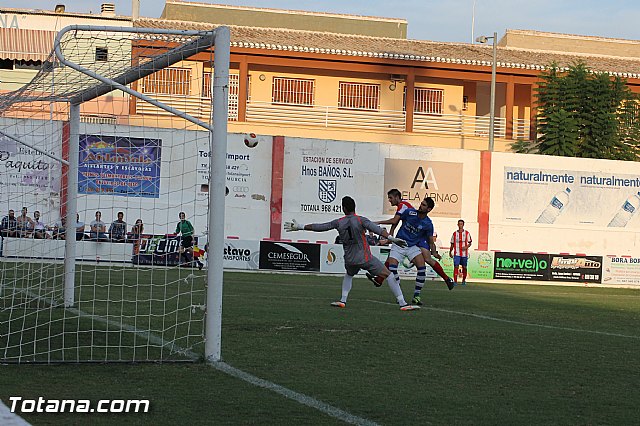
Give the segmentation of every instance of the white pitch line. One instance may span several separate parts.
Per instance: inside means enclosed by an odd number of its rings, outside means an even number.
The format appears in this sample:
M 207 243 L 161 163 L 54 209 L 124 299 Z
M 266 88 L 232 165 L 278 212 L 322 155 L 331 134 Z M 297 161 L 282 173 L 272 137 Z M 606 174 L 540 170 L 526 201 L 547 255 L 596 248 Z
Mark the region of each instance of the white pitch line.
M 640 336 L 627 335 L 602 331 L 579 329 L 567 327 L 563 327 L 540 324 L 504 319 L 478 314 L 444 309 L 425 306 L 424 305 L 420 307 L 424 310 L 430 310 L 479 318 L 482 319 L 533 327 L 585 333 L 634 339 L 640 340 Z M 262 297 L 282 299 L 326 300 L 328 298 L 294 296 L 263 296 Z M 351 300 L 361 300 L 366 302 L 396 306 L 395 303 L 386 302 L 369 299 L 359 299 L 355 298 Z M 236 296 L 240 297 L 244 297 L 244 295 L 230 295 L 227 297 L 232 297 Z
M 485 315 L 451 310 L 425 306 L 421 306 L 422 310 L 429 310 L 467 316 L 488 320 L 513 324 L 518 325 L 556 330 L 577 332 L 615 337 L 619 337 L 640 340 L 640 336 L 628 335 L 623 334 L 592 330 L 580 329 L 532 323 L 498 318 Z M 396 305 L 388 302 L 383 302 L 374 300 L 366 299 L 367 302 L 390 305 Z
M 347 423 L 359 425 L 376 426 L 377 423 L 361 418 L 309 396 L 294 391 L 274 383 L 252 375 L 223 362 L 210 362 L 210 364 L 219 371 L 242 380 L 248 383 L 274 392 L 299 403 L 315 409 L 330 416 Z M 89 314 L 74 308 L 68 309 L 77 313 L 78 315 L 90 317 L 95 321 L 106 323 L 114 326 L 118 326 L 125 330 L 136 334 L 147 339 L 151 342 L 157 344 L 170 347 L 172 351 L 183 354 L 194 360 L 199 358 L 199 355 L 192 351 L 187 349 L 181 348 L 145 330 L 139 330 L 134 327 L 124 323 L 120 323 L 97 316 Z
M 566 296 L 573 296 L 577 295 L 582 296 L 591 296 L 600 297 L 604 296 L 600 293 L 556 293 L 551 293 L 529 292 L 524 292 L 519 294 L 534 295 L 545 297 Z M 627 299 L 630 298 L 640 298 L 640 293 L 638 294 L 607 294 L 606 297 L 609 298 L 614 298 L 619 297 Z
M 32 426 L 27 422 L 16 414 L 11 412 L 9 408 L 0 400 L 0 424 L 4 426 Z
M 424 306 L 424 305 L 420 307 L 424 310 L 429 310 L 467 316 L 488 320 L 532 327 L 536 327 L 556 330 L 577 332 L 584 333 L 626 338 L 640 340 L 640 336 L 630 335 L 601 331 L 581 329 L 540 324 L 498 318 L 480 314 L 450 310 L 439 308 Z M 283 299 L 326 300 L 326 298 L 294 296 L 262 296 L 262 297 Z M 369 299 L 360 299 L 354 298 L 353 300 L 360 300 L 371 303 L 395 306 L 397 305 L 394 303 L 386 302 Z M 245 297 L 242 295 L 230 295 L 227 297 L 232 297 L 236 296 L 241 297 Z
M 294 401 L 307 406 L 346 423 L 358 425 L 371 426 L 377 426 L 377 423 L 351 414 L 343 410 L 301 393 L 296 392 L 287 388 L 252 375 L 234 367 L 224 362 L 210 362 L 209 364 L 219 371 L 242 380 L 250 384 L 269 390 Z M 201 356 L 190 350 L 182 348 L 155 335 L 145 330 L 140 330 L 131 325 L 104 318 L 100 316 L 87 313 L 77 308 L 65 308 L 69 311 L 81 316 L 90 318 L 95 321 L 114 326 L 136 334 L 148 340 L 153 343 L 170 348 L 174 352 L 182 354 L 195 360 Z M 44 299 L 31 292 L 27 292 L 33 297 L 39 299 Z M 18 423 L 17 426 L 23 426 Z
M 256 386 L 272 391 L 306 406 L 313 408 L 339 420 L 352 424 L 361 425 L 368 425 L 373 426 L 378 424 L 371 421 L 354 415 L 309 396 L 296 392 L 276 384 L 259 378 L 229 365 L 223 362 L 210 362 L 211 365 L 220 371 Z

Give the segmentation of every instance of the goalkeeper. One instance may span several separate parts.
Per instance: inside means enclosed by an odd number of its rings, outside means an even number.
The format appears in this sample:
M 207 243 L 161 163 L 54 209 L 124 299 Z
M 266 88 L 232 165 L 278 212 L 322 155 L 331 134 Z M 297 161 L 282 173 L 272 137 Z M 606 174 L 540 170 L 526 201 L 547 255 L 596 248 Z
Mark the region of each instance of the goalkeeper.
M 352 286 L 353 277 L 362 269 L 369 272 L 375 285 L 380 286 L 386 280 L 399 305 L 401 310 L 406 311 L 417 309 L 420 307 L 407 304 L 402 293 L 400 286 L 380 260 L 373 256 L 366 240 L 365 230 L 369 230 L 388 239 L 398 246 L 407 246 L 405 241 L 389 235 L 387 231 L 365 217 L 355 215 L 355 202 L 350 196 L 342 197 L 342 208 L 345 216 L 330 222 L 302 225 L 298 224 L 294 218 L 291 222 L 285 222 L 284 227 L 287 232 L 302 230 L 320 232 L 336 229 L 341 237 L 344 250 L 344 259 L 346 272 L 343 279 L 342 288 L 342 298 L 338 301 L 332 302 L 330 306 L 345 308 L 348 296 Z

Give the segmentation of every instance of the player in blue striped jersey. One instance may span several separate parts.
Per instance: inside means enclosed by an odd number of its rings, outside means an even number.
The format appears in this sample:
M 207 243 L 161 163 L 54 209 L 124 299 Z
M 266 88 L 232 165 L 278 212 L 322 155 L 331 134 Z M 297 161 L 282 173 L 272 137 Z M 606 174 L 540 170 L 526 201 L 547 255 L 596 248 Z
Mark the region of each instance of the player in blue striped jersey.
M 402 219 L 402 225 L 397 233 L 397 237 L 407 241 L 407 247 L 400 247 L 393 243 L 388 261 L 390 271 L 395 275 L 398 265 L 406 256 L 414 263 L 417 269 L 416 283 L 412 303 L 421 305 L 421 292 L 426 279 L 426 269 L 425 262 L 431 266 L 438 275 L 442 277 L 450 291 L 455 285 L 454 281 L 446 275 L 441 266 L 431 255 L 436 246 L 433 240 L 433 223 L 427 214 L 435 207 L 435 203 L 431 197 L 427 197 L 421 203 L 418 209 L 406 209 L 401 213 L 388 220 L 377 222 L 381 224 L 397 225 Z M 425 240 L 431 251 L 421 251 L 420 246 Z

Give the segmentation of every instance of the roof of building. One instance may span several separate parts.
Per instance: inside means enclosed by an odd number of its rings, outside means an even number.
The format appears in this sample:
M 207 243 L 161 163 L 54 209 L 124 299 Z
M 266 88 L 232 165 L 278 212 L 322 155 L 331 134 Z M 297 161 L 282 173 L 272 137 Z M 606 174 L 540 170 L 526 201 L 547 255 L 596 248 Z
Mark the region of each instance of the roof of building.
M 549 32 L 536 30 L 524 29 L 508 29 L 507 33 L 520 34 L 534 36 L 545 36 L 557 38 L 572 39 L 577 39 L 585 41 L 599 41 L 628 44 L 640 44 L 640 41 L 617 38 L 587 35 L 572 34 Z
M 177 20 L 191 22 L 201 22 L 210 24 L 246 26 L 268 28 L 283 28 L 312 31 L 324 31 L 336 33 L 354 34 L 378 37 L 388 37 L 406 39 L 408 23 L 405 19 L 307 11 L 212 4 L 191 1 L 173 0 L 166 0 L 160 19 Z
M 240 6 L 234 5 L 215 4 L 191 1 L 183 0 L 166 0 L 165 4 L 170 3 L 189 5 L 212 8 L 219 8 L 254 11 L 264 11 L 273 13 L 301 15 L 323 16 L 340 17 L 353 19 L 403 23 L 407 23 L 406 19 L 400 18 L 381 17 L 361 15 L 346 14 L 323 12 L 296 10 L 279 9 L 259 7 Z
M 616 57 L 633 60 L 640 57 L 640 41 L 601 37 L 546 32 L 530 30 L 508 30 L 499 42 L 499 46 L 523 49 L 529 49 L 546 52 L 553 52 L 561 54 L 575 53 L 593 56 Z
M 383 58 L 412 61 L 446 63 L 481 66 L 492 66 L 492 47 L 486 45 L 401 39 L 272 28 L 259 28 L 230 25 L 232 47 L 328 54 L 346 56 Z M 555 62 L 561 67 L 565 67 L 577 61 L 583 61 L 592 70 L 628 78 L 640 78 L 640 58 L 576 53 L 563 53 L 539 50 L 498 46 L 497 61 L 498 67 L 518 69 L 544 70 L 550 63 Z M 142 18 L 134 21 L 134 26 L 141 27 L 201 30 L 212 29 L 218 25 L 161 19 Z
M 95 19 L 99 19 L 127 21 L 131 21 L 133 19 L 129 16 L 103 14 L 98 11 L 95 13 L 85 13 L 65 11 L 63 12 L 57 12 L 53 10 L 35 9 L 17 8 L 0 7 L 0 13 L 26 14 L 29 15 L 43 15 L 47 16 L 51 15 L 55 16 L 78 17 Z

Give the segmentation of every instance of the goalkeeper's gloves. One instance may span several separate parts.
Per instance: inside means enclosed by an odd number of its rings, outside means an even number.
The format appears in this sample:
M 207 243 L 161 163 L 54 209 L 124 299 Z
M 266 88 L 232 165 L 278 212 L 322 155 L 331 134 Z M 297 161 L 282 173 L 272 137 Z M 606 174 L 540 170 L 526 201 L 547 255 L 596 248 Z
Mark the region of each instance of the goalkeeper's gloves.
M 287 232 L 304 230 L 304 225 L 300 225 L 295 219 L 292 219 L 291 222 L 285 222 L 284 224 L 284 228 Z
M 400 247 L 407 247 L 407 243 L 405 240 L 391 236 L 390 235 L 387 239 L 391 242 L 399 246 Z

